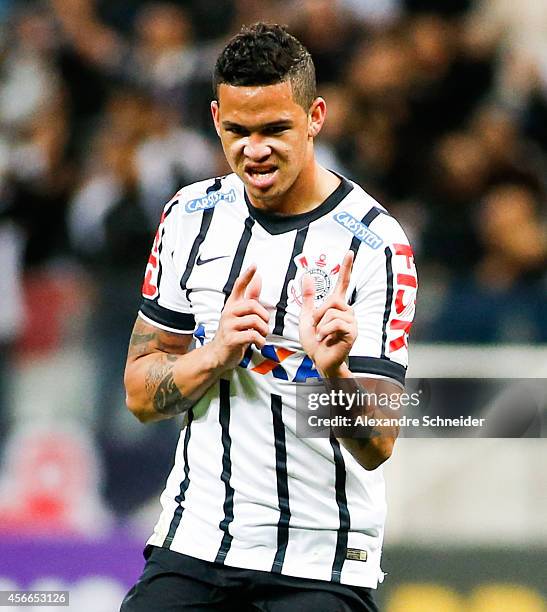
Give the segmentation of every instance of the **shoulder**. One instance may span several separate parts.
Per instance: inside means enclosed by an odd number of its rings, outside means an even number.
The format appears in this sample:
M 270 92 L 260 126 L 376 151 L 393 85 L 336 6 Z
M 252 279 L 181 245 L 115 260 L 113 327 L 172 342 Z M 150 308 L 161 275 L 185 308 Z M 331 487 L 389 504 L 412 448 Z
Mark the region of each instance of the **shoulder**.
M 212 209 L 221 204 L 233 204 L 239 201 L 243 201 L 243 191 L 240 179 L 234 174 L 223 176 L 215 177 L 190 184 L 181 188 L 173 197 L 166 206 L 166 211 L 175 205 L 180 215 L 194 215 L 200 212 Z
M 243 186 L 239 178 L 234 174 L 223 176 L 215 177 L 190 184 L 181 188 L 164 207 L 158 230 L 157 239 L 168 243 L 173 251 L 183 249 L 197 238 L 207 232 L 213 215 L 225 214 L 236 208 L 246 208 Z
M 384 251 L 385 247 L 390 248 L 395 244 L 409 244 L 408 238 L 396 218 L 392 216 L 388 210 L 358 184 L 346 178 L 353 188 L 332 213 L 335 221 L 353 235 L 356 240 L 374 251 Z

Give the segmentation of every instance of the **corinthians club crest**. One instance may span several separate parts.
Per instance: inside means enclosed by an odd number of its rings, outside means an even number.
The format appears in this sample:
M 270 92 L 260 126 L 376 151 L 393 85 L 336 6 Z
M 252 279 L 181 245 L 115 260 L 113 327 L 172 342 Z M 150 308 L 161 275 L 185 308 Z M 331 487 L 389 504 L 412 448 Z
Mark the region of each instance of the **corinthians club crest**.
M 331 288 L 336 284 L 336 276 L 340 269 L 340 264 L 333 265 L 329 263 L 326 255 L 322 254 L 317 257 L 312 257 L 301 254 L 293 258 L 297 268 L 297 273 L 295 279 L 290 282 L 289 289 L 290 301 L 302 306 L 302 291 L 301 286 L 302 278 L 305 273 L 309 273 L 314 281 L 315 285 L 315 304 L 317 305 L 323 301 L 329 295 Z

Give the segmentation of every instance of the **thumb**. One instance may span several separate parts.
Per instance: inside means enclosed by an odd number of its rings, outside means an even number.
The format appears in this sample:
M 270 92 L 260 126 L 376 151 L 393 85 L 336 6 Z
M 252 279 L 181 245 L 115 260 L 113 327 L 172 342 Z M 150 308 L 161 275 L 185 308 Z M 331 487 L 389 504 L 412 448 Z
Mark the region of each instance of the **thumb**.
M 262 287 L 262 283 L 260 275 L 257 273 L 255 273 L 246 289 L 245 294 L 246 299 L 253 299 L 257 300 L 259 299 Z
M 314 308 L 315 292 L 315 283 L 312 277 L 309 273 L 305 273 L 302 278 L 301 282 L 302 298 L 302 313 L 311 314 Z

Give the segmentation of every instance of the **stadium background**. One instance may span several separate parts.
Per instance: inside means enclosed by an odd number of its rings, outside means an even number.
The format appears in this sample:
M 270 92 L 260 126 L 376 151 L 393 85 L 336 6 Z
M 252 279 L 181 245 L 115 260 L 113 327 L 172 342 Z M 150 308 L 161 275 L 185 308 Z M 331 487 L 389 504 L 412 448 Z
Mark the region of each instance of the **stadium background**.
M 329 117 L 317 145 L 322 163 L 357 180 L 401 220 L 415 248 L 421 288 L 411 347 L 411 376 L 547 377 L 546 177 L 547 159 L 547 3 L 540 0 L 357 0 L 181 0 L 168 3 L 131 0 L 0 0 L 0 588 L 68 588 L 72 594 L 71 610 L 111 612 L 143 566 L 139 551 L 155 520 L 161 490 L 177 438 L 176 421 L 142 427 L 124 408 L 121 380 L 127 341 L 137 308 L 143 268 L 162 205 L 181 184 L 227 171 L 209 119 L 210 72 L 215 56 L 230 34 L 259 19 L 284 23 L 308 46 L 316 61 L 320 94 L 327 98 Z M 547 447 L 543 438 L 503 440 L 403 439 L 387 469 L 389 513 L 383 566 L 388 575 L 378 594 L 387 612 L 419 611 L 530 612 L 545 610 L 547 575 Z

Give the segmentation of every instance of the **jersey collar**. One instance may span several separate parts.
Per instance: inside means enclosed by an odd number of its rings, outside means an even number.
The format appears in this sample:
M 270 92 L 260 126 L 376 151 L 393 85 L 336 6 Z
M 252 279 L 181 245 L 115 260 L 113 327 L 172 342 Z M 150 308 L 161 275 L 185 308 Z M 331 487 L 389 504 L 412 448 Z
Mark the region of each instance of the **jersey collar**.
M 301 229 L 330 212 L 352 191 L 353 185 L 345 178 L 337 174 L 341 180 L 339 186 L 317 207 L 304 213 L 292 215 L 281 215 L 273 213 L 269 213 L 257 208 L 251 203 L 245 190 L 244 193 L 245 200 L 250 216 L 268 232 L 271 234 L 279 234 Z

